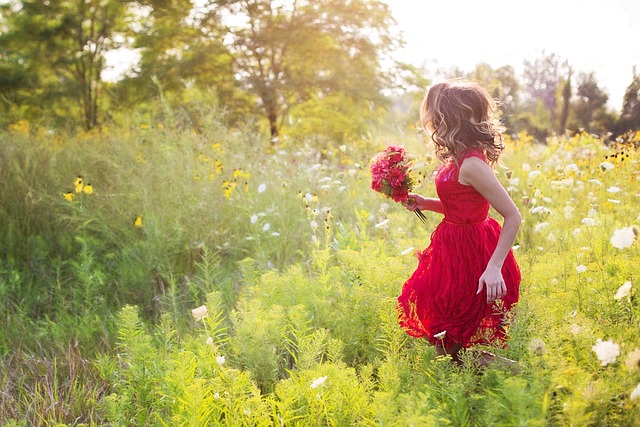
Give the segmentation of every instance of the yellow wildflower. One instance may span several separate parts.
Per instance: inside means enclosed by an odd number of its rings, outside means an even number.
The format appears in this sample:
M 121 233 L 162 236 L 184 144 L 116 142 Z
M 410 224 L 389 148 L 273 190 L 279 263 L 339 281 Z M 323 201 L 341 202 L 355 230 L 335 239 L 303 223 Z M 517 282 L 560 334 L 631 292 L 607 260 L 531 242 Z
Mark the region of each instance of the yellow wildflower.
M 217 172 L 220 173 L 223 171 L 223 165 L 221 161 L 216 159 L 214 165 Z
M 63 194 L 64 199 L 70 202 L 73 201 L 73 197 L 74 197 L 73 193 L 70 191 L 67 192 Z
M 142 218 L 141 216 L 137 216 L 134 221 L 134 227 L 138 228 L 142 228 L 143 226 L 142 222 Z
M 74 182 L 75 188 L 75 192 L 78 193 L 82 192 L 83 187 L 83 183 L 82 176 L 78 176 Z
M 242 170 L 243 169 L 234 169 L 233 176 L 235 178 L 242 177 L 244 173 Z
M 89 182 L 88 184 L 84 186 L 83 191 L 84 193 L 89 195 L 92 194 L 93 194 L 93 189 L 91 184 Z

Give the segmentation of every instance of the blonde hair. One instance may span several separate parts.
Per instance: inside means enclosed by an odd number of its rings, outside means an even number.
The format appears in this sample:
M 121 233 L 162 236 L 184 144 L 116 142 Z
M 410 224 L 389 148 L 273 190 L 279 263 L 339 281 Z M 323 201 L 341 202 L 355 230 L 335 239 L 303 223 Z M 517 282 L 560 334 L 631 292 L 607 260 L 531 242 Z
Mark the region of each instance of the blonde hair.
M 502 133 L 505 129 L 497 117 L 498 111 L 497 104 L 487 90 L 478 83 L 465 80 L 456 79 L 436 84 L 429 88 L 421 104 L 420 117 L 421 128 L 430 134 L 435 147 L 436 156 L 443 161 L 451 159 L 458 162 L 465 153 L 472 149 L 477 149 L 482 151 L 491 165 L 496 164 L 505 147 Z

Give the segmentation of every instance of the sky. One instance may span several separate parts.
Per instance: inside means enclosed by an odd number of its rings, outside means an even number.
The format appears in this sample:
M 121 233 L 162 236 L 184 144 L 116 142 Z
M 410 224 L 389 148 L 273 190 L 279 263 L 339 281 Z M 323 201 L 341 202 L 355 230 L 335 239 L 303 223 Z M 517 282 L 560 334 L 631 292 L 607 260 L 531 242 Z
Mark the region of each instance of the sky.
M 574 71 L 594 72 L 599 85 L 609 96 L 609 107 L 620 111 L 625 90 L 632 80 L 634 64 L 640 74 L 640 0 L 538 0 L 532 1 L 502 0 L 384 0 L 390 8 L 407 45 L 394 57 L 418 66 L 425 65 L 428 70 L 457 66 L 464 71 L 471 71 L 479 62 L 485 62 L 495 68 L 505 65 L 513 65 L 517 73 L 522 72 L 524 60 L 532 61 L 546 54 L 554 53 L 562 59 L 567 59 Z

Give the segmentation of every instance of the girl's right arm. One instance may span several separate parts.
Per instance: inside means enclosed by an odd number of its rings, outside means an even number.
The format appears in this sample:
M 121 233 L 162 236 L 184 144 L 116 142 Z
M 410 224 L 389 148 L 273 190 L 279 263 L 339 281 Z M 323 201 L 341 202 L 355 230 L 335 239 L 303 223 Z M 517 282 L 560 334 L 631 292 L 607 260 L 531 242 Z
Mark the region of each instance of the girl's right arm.
M 442 202 L 436 198 L 426 198 L 414 193 L 408 194 L 407 200 L 403 204 L 408 210 L 413 211 L 417 209 L 423 210 L 427 210 L 443 214 L 443 209 Z

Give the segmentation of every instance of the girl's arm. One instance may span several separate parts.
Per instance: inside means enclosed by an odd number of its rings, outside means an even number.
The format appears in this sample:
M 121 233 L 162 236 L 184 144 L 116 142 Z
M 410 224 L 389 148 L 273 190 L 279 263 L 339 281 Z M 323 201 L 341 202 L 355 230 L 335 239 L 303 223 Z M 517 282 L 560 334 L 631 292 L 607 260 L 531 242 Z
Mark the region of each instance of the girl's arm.
M 495 300 L 503 297 L 506 293 L 506 288 L 501 271 L 504 262 L 515 240 L 521 221 L 520 213 L 512 200 L 489 166 L 479 158 L 471 157 L 464 160 L 460 168 L 459 182 L 464 185 L 470 185 L 486 198 L 495 210 L 503 216 L 504 220 L 501 233 L 495 250 L 491 257 L 485 270 L 479 280 L 478 293 L 486 286 L 487 294 L 487 302 L 491 303 Z
M 442 214 L 443 212 L 442 202 L 436 198 L 425 198 L 415 193 L 411 193 L 403 204 L 408 210 L 414 211 L 417 209 L 423 210 L 427 210 Z

